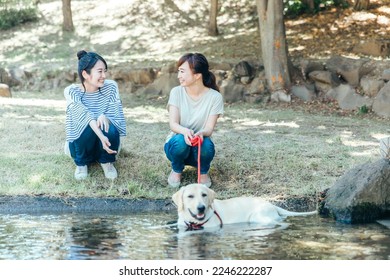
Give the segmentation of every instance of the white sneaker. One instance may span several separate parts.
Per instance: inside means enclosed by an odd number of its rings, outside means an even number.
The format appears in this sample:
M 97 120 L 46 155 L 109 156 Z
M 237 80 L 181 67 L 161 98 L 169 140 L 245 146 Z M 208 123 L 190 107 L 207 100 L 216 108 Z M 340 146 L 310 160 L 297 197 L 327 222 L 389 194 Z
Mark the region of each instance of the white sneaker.
M 105 177 L 108 179 L 116 179 L 117 177 L 117 171 L 114 166 L 113 163 L 102 163 L 101 165 L 103 169 Z
M 76 166 L 76 170 L 75 171 L 74 176 L 76 180 L 82 180 L 87 178 L 88 174 L 88 169 L 87 165 L 83 165 L 85 166 Z

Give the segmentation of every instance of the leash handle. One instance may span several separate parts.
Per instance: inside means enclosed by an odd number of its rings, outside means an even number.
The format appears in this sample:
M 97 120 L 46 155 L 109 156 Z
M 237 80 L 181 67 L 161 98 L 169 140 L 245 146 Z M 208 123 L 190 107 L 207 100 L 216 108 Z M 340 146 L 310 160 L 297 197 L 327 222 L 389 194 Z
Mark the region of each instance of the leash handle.
M 200 171 L 201 167 L 201 152 L 202 138 L 198 135 L 197 135 L 191 139 L 191 145 L 194 146 L 198 146 L 198 168 L 197 166 L 198 172 L 198 184 L 200 184 L 200 179 L 201 175 Z

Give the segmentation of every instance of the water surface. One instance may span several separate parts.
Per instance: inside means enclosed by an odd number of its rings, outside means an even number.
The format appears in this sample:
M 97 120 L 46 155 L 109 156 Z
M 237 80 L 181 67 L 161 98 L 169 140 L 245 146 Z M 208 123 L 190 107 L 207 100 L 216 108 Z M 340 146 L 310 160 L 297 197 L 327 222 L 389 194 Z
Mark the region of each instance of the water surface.
M 297 259 L 332 260 L 345 259 L 349 260 L 366 259 L 390 260 L 390 229 L 379 223 L 352 225 L 343 224 L 317 216 L 295 217 L 288 218 L 284 226 L 268 229 L 246 224 L 226 225 L 221 229 L 210 231 L 179 232 L 175 226 L 167 226 L 170 222 L 175 223 L 176 213 L 166 212 L 123 215 L 110 214 L 106 215 L 74 214 L 52 215 L 0 215 L 0 259 L 17 260 L 29 260 L 33 259 L 48 260 L 53 259 L 60 260 L 107 259 L 111 260 L 122 259 L 147 260 L 170 259 L 183 259 L 187 260 L 198 259 L 213 260 L 237 259 L 250 260 L 254 259 L 285 260 Z

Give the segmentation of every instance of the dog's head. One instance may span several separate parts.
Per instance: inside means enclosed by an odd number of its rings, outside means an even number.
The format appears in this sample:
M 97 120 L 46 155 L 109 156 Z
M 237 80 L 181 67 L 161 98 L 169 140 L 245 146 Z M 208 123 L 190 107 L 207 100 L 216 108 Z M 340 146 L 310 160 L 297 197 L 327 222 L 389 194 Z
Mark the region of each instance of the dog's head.
M 202 184 L 191 184 L 183 187 L 172 196 L 172 201 L 176 204 L 179 214 L 183 215 L 184 220 L 190 222 L 199 223 L 207 219 L 205 218 L 209 216 L 210 210 L 212 210 L 212 204 L 214 200 L 215 196 L 215 192 Z

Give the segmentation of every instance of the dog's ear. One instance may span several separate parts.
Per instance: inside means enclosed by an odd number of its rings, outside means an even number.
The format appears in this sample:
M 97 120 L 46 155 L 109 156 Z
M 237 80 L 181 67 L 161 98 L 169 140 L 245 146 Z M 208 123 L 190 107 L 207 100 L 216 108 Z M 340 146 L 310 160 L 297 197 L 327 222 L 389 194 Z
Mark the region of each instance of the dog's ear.
M 181 187 L 177 192 L 173 194 L 172 199 L 175 204 L 177 207 L 178 211 L 182 211 L 184 210 L 183 199 L 183 195 L 184 187 Z
M 212 207 L 213 202 L 215 198 L 216 194 L 214 191 L 208 188 L 207 193 L 209 199 L 208 203 L 209 201 L 209 207 Z

